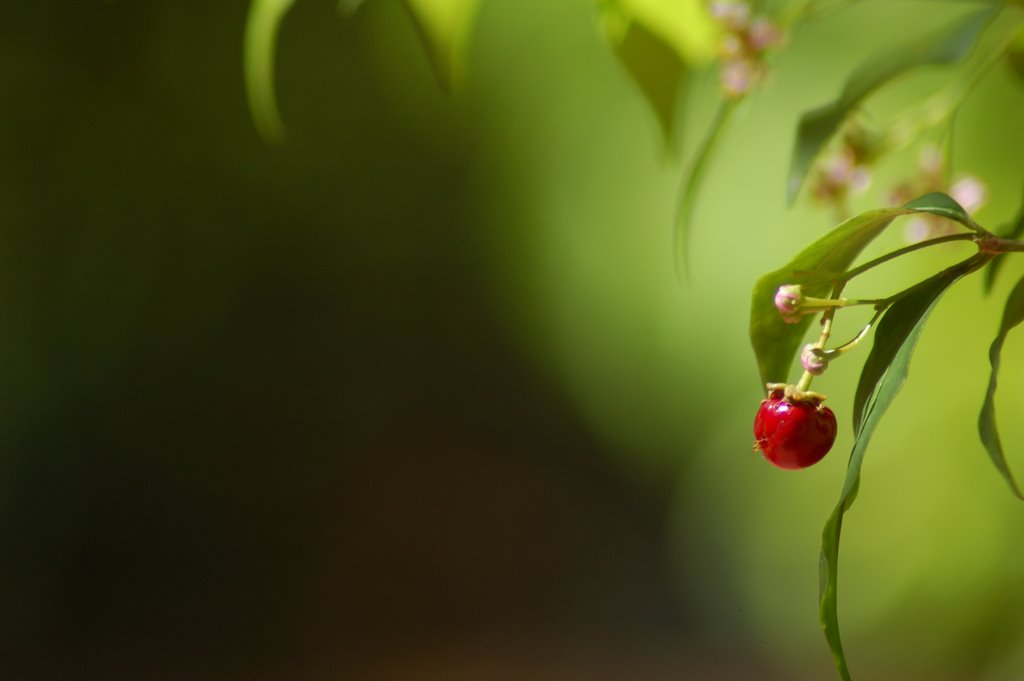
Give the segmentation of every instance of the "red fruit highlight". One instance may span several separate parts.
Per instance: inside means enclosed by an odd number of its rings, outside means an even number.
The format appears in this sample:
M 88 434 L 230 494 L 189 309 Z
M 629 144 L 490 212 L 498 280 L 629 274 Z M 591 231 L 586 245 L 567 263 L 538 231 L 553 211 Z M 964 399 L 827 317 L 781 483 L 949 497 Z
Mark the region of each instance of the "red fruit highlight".
M 835 414 L 818 400 L 792 401 L 776 393 L 762 401 L 754 421 L 755 446 L 769 462 L 782 469 L 802 469 L 817 463 L 829 452 L 836 438 L 837 424 Z

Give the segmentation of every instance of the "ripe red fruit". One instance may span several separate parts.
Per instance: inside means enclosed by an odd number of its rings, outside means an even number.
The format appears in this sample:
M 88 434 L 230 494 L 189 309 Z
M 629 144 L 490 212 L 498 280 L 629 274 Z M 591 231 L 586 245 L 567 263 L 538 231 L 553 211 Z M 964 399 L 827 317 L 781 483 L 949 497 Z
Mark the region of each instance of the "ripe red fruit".
M 775 391 L 769 398 L 762 401 L 754 421 L 755 449 L 760 450 L 769 462 L 782 469 L 799 469 L 808 467 L 820 461 L 832 447 L 837 433 L 837 424 L 835 414 L 817 399 L 793 401 L 782 396 L 781 391 Z

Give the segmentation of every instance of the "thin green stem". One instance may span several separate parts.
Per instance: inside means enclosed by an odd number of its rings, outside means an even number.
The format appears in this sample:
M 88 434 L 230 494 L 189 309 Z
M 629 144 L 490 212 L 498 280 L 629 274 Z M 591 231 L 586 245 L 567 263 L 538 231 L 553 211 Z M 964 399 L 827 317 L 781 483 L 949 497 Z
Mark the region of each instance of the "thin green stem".
M 929 285 L 935 278 L 941 276 L 948 271 L 961 268 L 968 263 L 974 263 L 970 269 L 964 272 L 964 275 L 976 271 L 998 255 L 994 253 L 979 251 L 968 258 L 952 266 L 885 299 L 880 304 L 883 309 L 887 308 L 897 301 L 922 287 Z
M 832 328 L 833 320 L 837 307 L 831 307 L 824 312 L 822 316 L 822 330 L 818 340 L 813 346 L 819 350 L 824 348 L 830 336 Z M 808 391 L 815 376 L 809 371 L 805 370 L 798 382 L 795 389 L 798 394 L 804 392 Z M 837 284 L 832 291 L 835 298 L 841 292 L 842 284 Z
M 867 271 L 896 258 L 927 247 L 950 242 L 975 240 L 977 235 L 972 233 L 957 233 L 915 243 L 898 249 L 874 259 L 846 272 L 842 277 L 841 283 L 844 284 Z
M 879 301 L 875 313 L 867 324 L 849 341 L 829 350 L 822 350 L 822 356 L 829 361 L 855 348 L 877 322 L 890 304 L 883 301 Z

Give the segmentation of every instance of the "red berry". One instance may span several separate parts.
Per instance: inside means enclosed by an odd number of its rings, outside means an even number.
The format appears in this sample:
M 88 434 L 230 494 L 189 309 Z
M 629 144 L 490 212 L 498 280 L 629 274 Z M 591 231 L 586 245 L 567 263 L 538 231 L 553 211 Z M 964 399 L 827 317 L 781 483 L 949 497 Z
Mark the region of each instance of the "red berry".
M 818 400 L 792 401 L 774 392 L 769 398 L 762 401 L 754 422 L 755 448 L 761 451 L 769 462 L 782 469 L 799 469 L 808 467 L 820 461 L 832 447 L 837 433 L 837 423 L 834 413 Z

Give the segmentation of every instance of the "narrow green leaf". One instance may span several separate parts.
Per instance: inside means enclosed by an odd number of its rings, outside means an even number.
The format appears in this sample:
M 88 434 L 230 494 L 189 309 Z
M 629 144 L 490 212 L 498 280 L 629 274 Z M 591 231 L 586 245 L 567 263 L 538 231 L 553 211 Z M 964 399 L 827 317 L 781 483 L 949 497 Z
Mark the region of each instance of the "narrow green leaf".
M 968 215 L 952 198 L 940 193 L 931 193 L 915 199 L 901 207 L 870 211 L 849 219 L 799 253 L 786 266 L 760 277 L 753 288 L 750 327 L 750 338 L 757 359 L 762 383 L 786 382 L 791 365 L 811 320 L 808 315 L 798 324 L 785 324 L 774 304 L 774 296 L 779 287 L 786 284 L 802 284 L 806 296 L 826 297 L 861 251 L 897 217 L 915 213 L 927 213 L 950 218 L 966 225 L 975 225 Z
M 820 621 L 840 676 L 845 681 L 851 678 L 841 640 L 838 618 L 837 597 L 838 555 L 843 517 L 854 501 L 859 489 L 861 469 L 864 455 L 875 428 L 906 380 L 912 354 L 930 312 L 945 290 L 958 279 L 983 265 L 990 256 L 978 254 L 943 271 L 910 290 L 888 309 L 876 329 L 874 343 L 861 375 L 855 406 L 855 440 L 848 465 L 847 473 L 838 502 L 823 529 L 820 562 Z
M 691 220 L 698 189 L 704 174 L 732 114 L 738 104 L 737 100 L 723 100 L 694 158 L 684 181 L 677 214 L 674 232 L 674 245 L 676 273 L 687 272 L 688 240 Z
M 984 278 L 984 289 L 986 293 L 990 292 L 994 284 L 996 276 L 1001 269 L 1005 260 L 1005 256 L 998 256 L 987 267 Z M 1012 239 L 1018 239 L 1024 236 L 1024 202 L 1023 200 L 1014 223 L 1002 236 Z
M 1021 490 L 1009 469 L 1003 450 L 997 427 L 995 413 L 995 396 L 997 385 L 997 378 L 1001 360 L 1002 347 L 1009 332 L 1024 321 L 1024 278 L 1021 278 L 1011 292 L 1007 300 L 998 334 L 990 347 L 989 356 L 992 369 L 985 398 L 978 423 L 980 437 L 996 469 L 1001 473 L 1015 495 L 1024 500 Z
M 865 361 L 855 395 L 853 416 L 855 433 L 859 433 L 871 407 L 874 403 L 876 387 L 888 372 L 905 338 L 919 319 L 913 315 L 914 305 L 934 292 L 933 297 L 937 297 L 950 284 L 967 273 L 985 264 L 991 256 L 979 253 L 964 261 L 944 270 L 911 288 L 887 310 L 875 333 L 875 340 L 871 352 Z
M 907 203 L 902 207 L 918 212 L 924 212 L 953 220 L 973 231 L 984 235 L 985 231 L 978 226 L 962 206 L 947 194 L 939 192 L 933 192 L 921 196 Z
M 465 54 L 468 41 L 477 10 L 478 0 L 405 0 L 405 4 L 422 39 L 439 83 L 446 91 L 458 86 L 463 77 L 465 69 Z
M 846 119 L 868 95 L 892 79 L 916 67 L 952 63 L 960 60 L 969 52 L 984 28 L 996 13 L 996 7 L 990 7 L 964 17 L 942 31 L 911 40 L 892 51 L 872 58 L 856 69 L 847 81 L 839 97 L 833 102 L 804 114 L 799 122 L 788 181 L 787 194 L 790 204 L 795 199 L 816 158 Z
M 270 142 L 279 142 L 283 139 L 284 128 L 276 102 L 274 79 L 276 44 L 281 22 L 295 0 L 253 0 L 248 13 L 244 36 L 244 52 L 243 56 L 245 83 L 250 110 L 256 130 L 264 140 Z
M 606 10 L 604 20 L 605 32 L 614 49 L 617 57 L 640 88 L 654 112 L 660 125 L 666 145 L 671 142 L 680 93 L 687 73 L 686 63 L 674 49 L 642 24 L 622 17 L 614 8 Z

